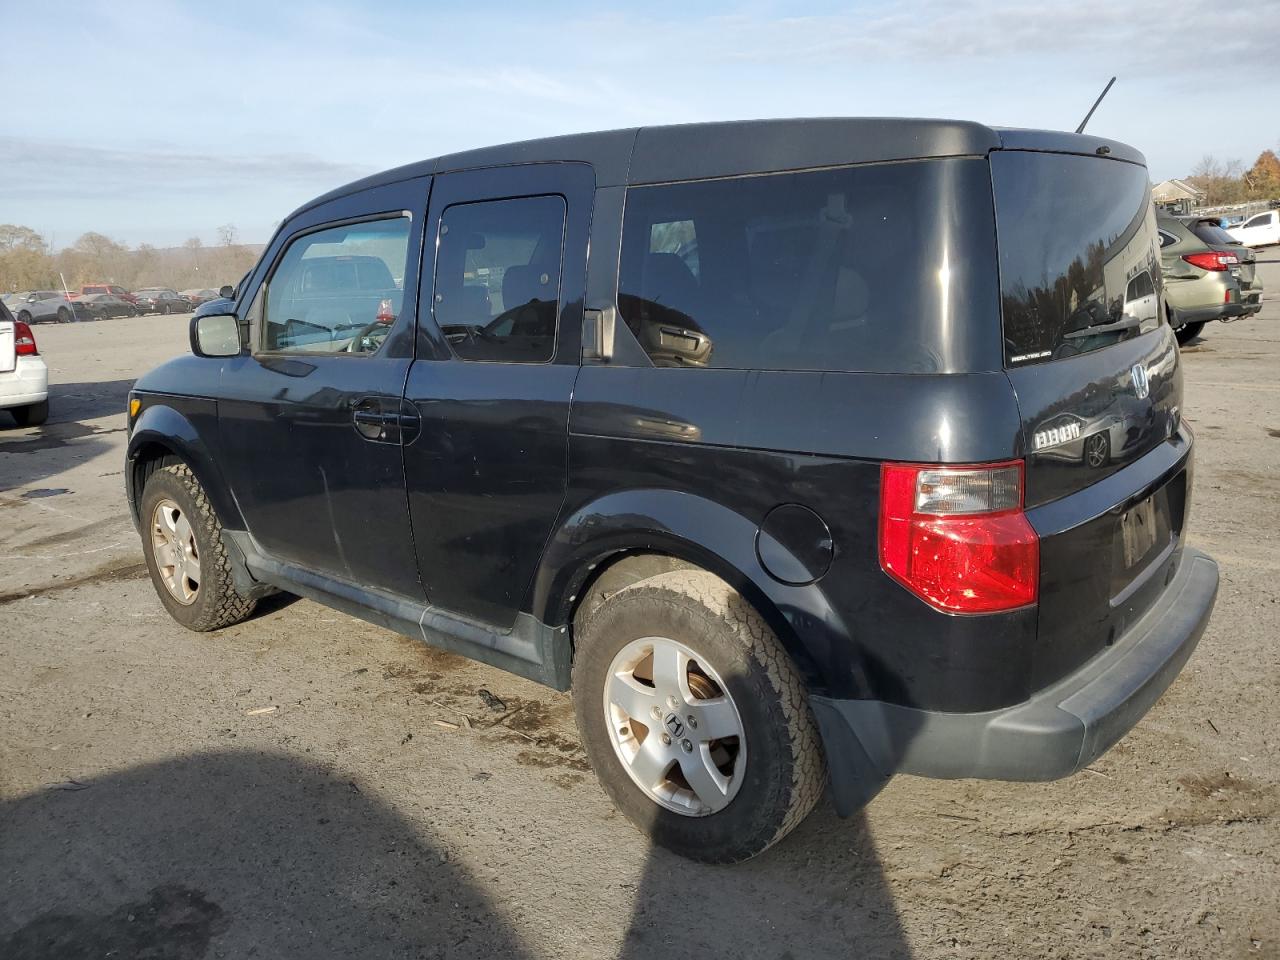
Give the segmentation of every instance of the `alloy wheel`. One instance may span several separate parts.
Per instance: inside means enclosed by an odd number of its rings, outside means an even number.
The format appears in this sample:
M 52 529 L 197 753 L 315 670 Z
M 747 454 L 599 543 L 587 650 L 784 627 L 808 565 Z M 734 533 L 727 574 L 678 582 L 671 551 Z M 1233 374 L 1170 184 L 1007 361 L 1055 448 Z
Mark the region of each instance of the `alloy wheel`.
M 718 673 L 700 655 L 684 644 L 669 638 L 647 637 L 630 642 L 614 657 L 607 675 L 604 693 L 605 717 L 614 751 L 633 781 L 653 801 L 668 810 L 690 817 L 708 816 L 726 808 L 741 787 L 747 758 L 746 739 L 740 714 Z
M 201 581 L 200 557 L 193 528 L 180 507 L 171 499 L 164 499 L 157 504 L 153 512 L 151 526 L 151 545 L 156 567 L 167 590 L 176 600 L 185 605 L 193 603 L 197 598 Z

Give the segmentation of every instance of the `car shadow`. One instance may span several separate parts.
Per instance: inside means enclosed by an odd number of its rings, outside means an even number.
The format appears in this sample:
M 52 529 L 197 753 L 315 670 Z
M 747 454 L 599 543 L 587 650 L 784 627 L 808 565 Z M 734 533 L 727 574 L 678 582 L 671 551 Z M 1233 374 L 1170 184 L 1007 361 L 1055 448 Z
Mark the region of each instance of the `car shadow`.
M 198 960 L 204 956 L 304 958 L 517 958 L 549 954 L 503 920 L 509 904 L 495 903 L 428 825 L 434 815 L 426 810 L 410 819 L 323 765 L 271 752 L 210 752 L 132 768 L 98 778 L 59 783 L 0 805 L 0 863 L 5 863 L 6 896 L 0 899 L 0 955 L 8 960 L 75 960 L 115 956 Z M 706 956 L 908 958 L 909 951 L 863 818 L 840 821 L 822 807 L 784 843 L 749 863 L 728 867 L 699 866 L 659 850 L 652 851 L 635 888 L 633 914 L 615 956 L 640 959 L 699 951 Z
M 515 933 L 501 922 L 488 896 L 429 831 L 322 767 L 278 754 L 218 752 L 141 766 L 92 780 L 65 783 L 0 805 L 0 863 L 5 864 L 6 894 L 0 901 L 0 955 L 8 960 L 150 957 L 189 960 L 206 956 L 299 958 L 526 957 Z
M 50 384 L 50 419 L 40 427 L 21 429 L 7 412 L 0 410 L 0 491 L 37 484 L 74 466 L 108 452 L 112 446 L 107 437 L 113 434 L 123 434 L 126 429 L 123 419 L 128 394 L 134 380 Z M 91 423 L 116 414 L 122 415 L 118 425 Z

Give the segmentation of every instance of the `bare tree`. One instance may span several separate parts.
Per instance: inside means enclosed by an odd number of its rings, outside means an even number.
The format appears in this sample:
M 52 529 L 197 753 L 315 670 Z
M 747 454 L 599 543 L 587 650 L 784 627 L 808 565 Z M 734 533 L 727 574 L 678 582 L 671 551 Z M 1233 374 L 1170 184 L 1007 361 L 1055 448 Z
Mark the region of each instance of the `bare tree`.
M 238 231 L 234 224 L 227 223 L 222 225 L 217 228 L 217 232 L 220 244 L 225 247 L 235 246 L 238 241 Z

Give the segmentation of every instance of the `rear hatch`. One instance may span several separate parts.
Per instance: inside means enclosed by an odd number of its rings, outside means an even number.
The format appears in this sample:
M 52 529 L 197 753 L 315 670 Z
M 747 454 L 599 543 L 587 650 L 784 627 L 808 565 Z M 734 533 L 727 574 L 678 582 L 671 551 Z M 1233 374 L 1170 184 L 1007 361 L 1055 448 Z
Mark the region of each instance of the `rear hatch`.
M 1018 399 L 1026 461 L 1025 500 L 1029 518 L 1041 537 L 1041 593 L 1033 688 L 1049 684 L 1117 640 L 1159 597 L 1176 564 L 1186 512 L 1191 443 L 1180 427 L 1182 385 L 1176 341 L 1165 323 L 1155 219 L 1144 165 L 1089 155 L 1008 150 L 991 153 L 999 251 L 1006 370 Z
M 15 326 L 13 318 L 5 306 L 0 303 L 0 373 L 10 372 L 14 370 L 16 366 L 15 335 Z
M 1204 218 L 1185 221 L 1188 228 L 1212 250 L 1233 254 L 1238 258 L 1240 264 L 1229 268 L 1232 275 L 1236 277 L 1240 284 L 1243 299 L 1248 299 L 1249 294 L 1261 292 L 1261 286 L 1256 277 L 1256 255 L 1254 251 L 1235 240 L 1215 220 Z

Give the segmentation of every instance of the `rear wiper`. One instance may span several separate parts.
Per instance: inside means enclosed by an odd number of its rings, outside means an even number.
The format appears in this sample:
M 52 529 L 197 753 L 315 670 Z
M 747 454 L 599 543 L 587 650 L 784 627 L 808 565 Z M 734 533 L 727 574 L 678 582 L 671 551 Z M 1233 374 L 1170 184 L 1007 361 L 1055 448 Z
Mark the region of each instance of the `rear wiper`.
M 1116 321 L 1092 325 L 1063 334 L 1063 339 L 1070 339 L 1122 331 L 1140 326 L 1143 321 L 1133 315 L 1123 314 L 1120 319 Z

